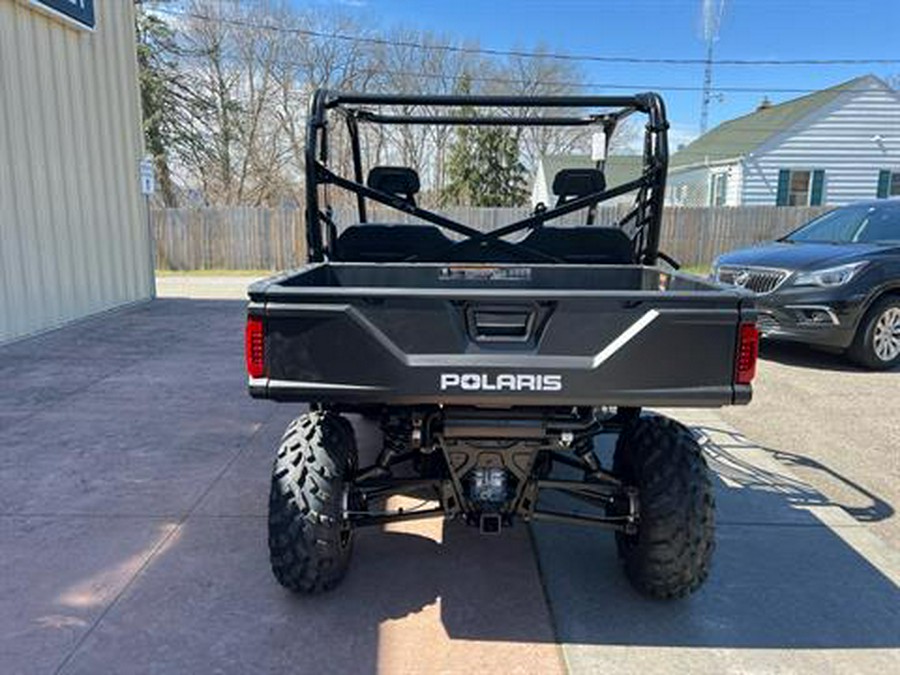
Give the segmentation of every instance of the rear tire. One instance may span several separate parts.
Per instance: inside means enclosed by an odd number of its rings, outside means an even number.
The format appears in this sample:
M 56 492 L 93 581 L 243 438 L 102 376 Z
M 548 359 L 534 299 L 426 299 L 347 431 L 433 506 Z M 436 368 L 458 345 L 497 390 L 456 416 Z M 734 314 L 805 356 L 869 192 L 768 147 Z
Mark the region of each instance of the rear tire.
M 874 370 L 887 370 L 900 364 L 900 297 L 888 296 L 874 303 L 861 320 L 854 340 L 847 353 L 852 360 L 866 368 Z
M 330 412 L 311 412 L 294 419 L 285 432 L 274 463 L 269 503 L 268 534 L 271 569 L 279 583 L 293 592 L 311 594 L 331 589 L 339 583 L 347 571 L 352 550 L 352 530 L 344 520 L 345 487 L 355 471 L 357 463 L 357 451 L 352 426 L 343 418 Z
M 616 533 L 617 546 L 629 581 L 640 591 L 653 597 L 665 599 L 682 597 L 696 590 L 708 577 L 715 543 L 714 530 L 714 497 L 708 469 L 698 444 L 688 429 L 675 421 L 662 417 L 643 417 L 635 420 L 623 431 L 618 441 L 614 457 L 614 473 L 628 485 L 638 488 L 639 510 L 638 532 L 632 535 L 621 532 Z M 617 510 L 621 515 L 622 505 Z

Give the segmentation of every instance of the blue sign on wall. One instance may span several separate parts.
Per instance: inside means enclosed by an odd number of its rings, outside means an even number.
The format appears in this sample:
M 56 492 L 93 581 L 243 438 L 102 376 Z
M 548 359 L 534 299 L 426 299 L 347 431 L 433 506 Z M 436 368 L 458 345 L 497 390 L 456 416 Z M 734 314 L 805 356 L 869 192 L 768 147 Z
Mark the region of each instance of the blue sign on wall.
M 39 6 L 49 10 L 54 13 L 74 22 L 81 26 L 91 29 L 95 28 L 94 0 L 30 0 L 31 4 Z

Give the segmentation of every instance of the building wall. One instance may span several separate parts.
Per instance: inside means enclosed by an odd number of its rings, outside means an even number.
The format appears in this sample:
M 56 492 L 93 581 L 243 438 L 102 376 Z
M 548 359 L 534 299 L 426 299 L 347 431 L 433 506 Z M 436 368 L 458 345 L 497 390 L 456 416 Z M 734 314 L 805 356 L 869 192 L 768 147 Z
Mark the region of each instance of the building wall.
M 737 162 L 726 167 L 729 174 L 728 187 L 726 199 L 726 206 L 742 206 L 743 176 L 743 163 Z
M 138 180 L 139 159 L 143 155 L 134 40 L 134 12 L 131 0 L 97 0 L 96 31 L 83 31 L 34 9 L 23 0 L 0 0 L 0 343 L 104 310 L 151 297 L 153 290 L 148 224 Z
M 666 204 L 676 206 L 688 206 L 697 207 L 709 205 L 710 193 L 710 181 L 714 175 L 723 173 L 727 174 L 727 184 L 725 206 L 736 206 L 741 205 L 741 192 L 742 168 L 739 162 L 728 164 L 720 164 L 712 166 L 702 166 L 691 168 L 677 169 L 670 171 L 667 182 L 666 195 Z
M 774 205 L 776 200 L 779 169 L 821 169 L 825 171 L 824 203 L 836 205 L 876 197 L 879 169 L 900 170 L 900 95 L 889 90 L 872 78 L 862 89 L 842 95 L 828 107 L 796 128 L 788 130 L 745 159 L 743 204 Z

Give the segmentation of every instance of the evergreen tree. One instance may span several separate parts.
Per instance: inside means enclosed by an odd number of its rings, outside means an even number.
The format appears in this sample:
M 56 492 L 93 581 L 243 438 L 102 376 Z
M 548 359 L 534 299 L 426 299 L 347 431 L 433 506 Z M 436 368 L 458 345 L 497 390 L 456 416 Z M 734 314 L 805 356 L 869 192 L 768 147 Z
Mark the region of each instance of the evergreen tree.
M 143 0 L 138 0 L 136 4 L 135 27 L 136 31 L 138 72 L 142 111 L 145 150 L 153 159 L 161 195 L 165 206 L 177 206 L 177 198 L 171 162 L 175 158 L 189 155 L 203 144 L 193 128 L 192 120 L 204 106 L 185 74 L 179 59 L 186 54 L 179 46 L 177 33 L 164 19 L 148 10 Z
M 511 131 L 502 127 L 475 127 L 469 126 L 460 128 L 457 132 L 448 162 L 448 184 L 444 191 L 443 202 L 483 207 L 513 207 L 522 205 L 527 197 L 525 169 L 520 159 L 517 139 Z M 463 109 L 462 114 L 472 114 Z
M 462 126 L 457 129 L 447 164 L 448 183 L 442 192 L 442 203 L 467 205 L 483 207 L 513 207 L 522 205 L 527 197 L 526 172 L 520 157 L 518 138 L 506 127 Z M 470 78 L 462 77 L 458 93 L 470 93 Z M 476 111 L 468 106 L 460 109 L 459 114 L 465 117 L 476 116 Z
M 175 38 L 174 31 L 159 17 L 144 10 L 143 3 L 137 3 L 136 14 L 137 55 L 143 120 L 144 142 L 146 151 L 154 160 L 161 195 L 166 206 L 176 206 L 176 198 L 167 153 L 172 144 L 177 124 L 174 118 L 174 83 L 178 77 L 178 68 L 172 56 Z

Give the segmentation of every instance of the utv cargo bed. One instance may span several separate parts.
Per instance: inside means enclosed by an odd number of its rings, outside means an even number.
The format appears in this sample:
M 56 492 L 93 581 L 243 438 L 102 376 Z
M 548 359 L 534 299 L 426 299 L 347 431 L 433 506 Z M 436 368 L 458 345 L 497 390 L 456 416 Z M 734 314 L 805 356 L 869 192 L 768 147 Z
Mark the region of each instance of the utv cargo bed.
M 745 296 L 698 278 L 645 266 L 540 265 L 379 264 L 331 263 L 311 264 L 295 272 L 260 282 L 251 287 L 249 314 L 264 321 L 267 374 L 250 381 L 252 396 L 271 399 L 389 405 L 424 404 L 492 406 L 718 406 L 749 401 L 750 384 L 737 384 L 735 357 L 740 325 L 756 318 Z

